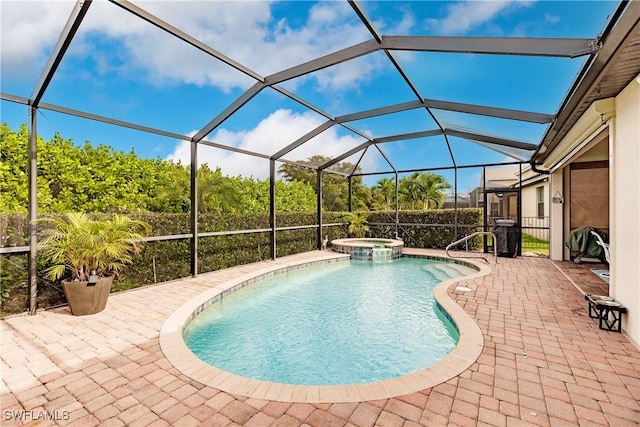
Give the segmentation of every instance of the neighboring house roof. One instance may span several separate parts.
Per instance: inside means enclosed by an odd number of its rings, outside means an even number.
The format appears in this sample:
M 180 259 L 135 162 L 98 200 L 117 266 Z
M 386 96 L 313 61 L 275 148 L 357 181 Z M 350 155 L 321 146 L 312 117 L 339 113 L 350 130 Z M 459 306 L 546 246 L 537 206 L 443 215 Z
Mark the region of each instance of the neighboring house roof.
M 469 202 L 469 198 L 470 198 L 469 194 L 462 193 L 458 193 L 457 196 L 457 200 L 460 202 Z M 445 202 L 449 202 L 453 203 L 455 199 L 454 195 L 452 194 L 447 194 L 445 198 Z
M 640 73 L 640 1 L 624 1 L 612 17 L 600 40 L 602 47 L 594 57 L 584 66 L 562 104 L 554 122 L 545 135 L 538 149 L 531 158 L 537 163 L 542 163 L 562 140 L 594 101 L 615 97 Z
M 548 179 L 548 175 L 538 173 L 532 176 L 526 177 L 528 178 L 523 178 L 522 183 L 522 188 L 523 188 L 549 180 Z M 511 186 L 513 187 L 511 188 L 519 188 L 521 183 L 517 182 Z
M 481 188 L 484 180 L 487 187 L 508 187 L 519 181 L 517 176 L 519 169 L 518 167 L 497 167 L 493 168 L 484 168 L 484 174 L 481 174 L 480 183 Z
M 458 193 L 456 198 L 453 194 L 448 194 L 445 199 L 443 206 L 445 208 L 451 208 L 457 205 L 459 207 L 470 207 L 470 198 L 471 200 L 470 194 L 462 193 Z M 455 202 L 457 198 L 457 203 Z

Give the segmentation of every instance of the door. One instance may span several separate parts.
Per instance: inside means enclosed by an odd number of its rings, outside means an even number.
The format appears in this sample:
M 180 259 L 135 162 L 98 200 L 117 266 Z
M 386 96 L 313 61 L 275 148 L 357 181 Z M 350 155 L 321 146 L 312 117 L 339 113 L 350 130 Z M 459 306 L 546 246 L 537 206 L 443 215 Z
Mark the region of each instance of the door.
M 589 226 L 609 233 L 609 168 L 608 161 L 596 161 L 588 162 L 574 163 L 570 165 L 570 230 L 582 227 Z

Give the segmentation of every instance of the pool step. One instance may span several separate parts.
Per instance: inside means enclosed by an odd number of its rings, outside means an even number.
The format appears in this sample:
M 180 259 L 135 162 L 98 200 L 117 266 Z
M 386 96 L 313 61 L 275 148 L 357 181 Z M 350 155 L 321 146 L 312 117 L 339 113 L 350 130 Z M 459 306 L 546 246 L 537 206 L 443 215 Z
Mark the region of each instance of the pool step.
M 434 268 L 439 270 L 443 272 L 447 277 L 446 276 L 447 279 L 461 276 L 463 274 L 458 271 L 458 270 L 454 268 L 448 263 L 442 263 L 440 264 L 436 264 L 435 263 Z
M 475 269 L 462 265 L 455 263 L 443 263 L 441 264 L 436 264 L 435 267 L 440 270 L 444 272 L 448 277 L 446 278 L 451 278 L 469 275 L 477 272 Z
M 461 276 L 462 275 L 459 271 L 455 269 L 450 267 L 448 263 L 438 263 L 436 264 L 430 264 L 428 268 L 438 280 L 442 281 Z
M 442 281 L 457 277 L 459 277 L 472 274 L 476 272 L 476 270 L 470 267 L 454 263 L 437 263 L 433 264 L 428 264 L 424 266 L 424 270 L 432 274 L 437 280 Z
M 448 272 L 436 267 L 439 265 L 434 264 L 428 264 L 423 267 L 424 270 L 434 276 L 439 282 L 450 279 L 452 277 Z
M 468 266 L 456 263 L 448 263 L 447 266 L 457 271 L 462 275 L 469 275 L 479 272 L 476 269 Z

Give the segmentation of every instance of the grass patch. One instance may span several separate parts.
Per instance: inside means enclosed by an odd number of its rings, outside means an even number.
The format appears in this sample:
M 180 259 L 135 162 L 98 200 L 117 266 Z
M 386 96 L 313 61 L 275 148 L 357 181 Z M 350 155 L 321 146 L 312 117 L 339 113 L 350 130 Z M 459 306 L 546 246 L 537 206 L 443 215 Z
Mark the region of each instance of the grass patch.
M 538 239 L 530 235 L 522 233 L 522 252 L 529 252 L 546 255 L 547 257 L 549 254 L 549 242 L 545 240 Z

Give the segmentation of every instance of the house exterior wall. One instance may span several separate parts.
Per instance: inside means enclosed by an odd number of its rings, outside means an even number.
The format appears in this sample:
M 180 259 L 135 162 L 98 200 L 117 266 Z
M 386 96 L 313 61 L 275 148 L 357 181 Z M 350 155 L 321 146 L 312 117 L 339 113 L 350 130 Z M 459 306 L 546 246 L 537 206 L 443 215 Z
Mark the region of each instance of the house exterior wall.
M 626 306 L 629 313 L 623 317 L 623 329 L 636 344 L 640 343 L 640 76 L 637 76 L 615 99 L 616 114 L 613 120 L 610 151 L 610 192 L 611 244 L 611 279 L 610 294 Z
M 527 229 L 527 227 L 548 227 L 548 222 L 550 203 L 551 198 L 549 192 L 549 181 L 542 181 L 527 186 L 523 186 L 521 193 L 522 225 L 523 229 L 523 233 L 529 234 L 538 239 L 545 240 L 549 240 L 549 231 L 540 229 Z M 544 218 L 538 218 L 538 197 L 537 188 L 542 187 L 544 191 Z
M 565 247 L 565 242 L 570 230 L 570 209 L 571 202 L 570 179 L 570 163 L 578 161 L 606 160 L 606 154 L 602 155 L 602 150 L 596 147 L 601 146 L 603 139 L 608 141 L 610 135 L 611 119 L 615 114 L 615 99 L 606 99 L 594 102 L 573 127 L 553 152 L 548 155 L 543 165 L 550 170 L 550 195 L 562 197 L 563 203 L 552 203 L 550 207 L 550 259 L 560 261 L 570 259 L 570 251 Z
M 567 202 L 567 198 L 565 195 L 564 169 L 560 169 L 550 174 L 549 185 L 550 193 L 560 195 L 563 199 L 563 203 L 551 203 L 549 210 L 550 215 L 549 248 L 549 252 L 550 259 L 557 261 L 562 261 L 565 257 L 564 237 L 565 211 L 564 206 Z
M 609 188 L 610 184 L 608 163 L 609 159 L 609 148 L 611 132 L 607 131 L 600 134 L 594 141 L 596 145 L 590 148 L 571 163 L 565 172 L 569 178 L 569 205 L 569 229 L 572 230 L 578 227 L 591 226 L 608 234 L 610 225 L 609 205 L 610 193 Z
M 506 188 L 518 182 L 517 174 L 519 170 L 518 167 L 503 167 L 489 167 L 485 168 L 485 173 L 481 180 L 484 179 L 485 185 L 487 189 L 492 188 Z
M 554 151 L 547 156 L 544 166 L 550 169 L 550 195 L 560 194 L 564 199 L 564 203 L 551 203 L 550 208 L 550 259 L 555 260 L 569 260 L 569 251 L 563 246 L 569 231 L 569 208 L 570 204 L 569 165 L 574 162 L 606 160 L 608 154 L 609 166 L 609 230 L 611 246 L 610 285 L 609 294 L 627 307 L 628 312 L 623 317 L 623 331 L 635 345 L 640 346 L 640 114 L 640 76 L 637 76 L 617 97 L 594 102 Z

